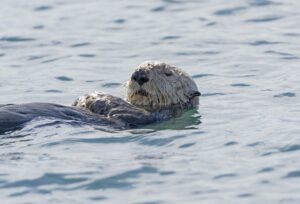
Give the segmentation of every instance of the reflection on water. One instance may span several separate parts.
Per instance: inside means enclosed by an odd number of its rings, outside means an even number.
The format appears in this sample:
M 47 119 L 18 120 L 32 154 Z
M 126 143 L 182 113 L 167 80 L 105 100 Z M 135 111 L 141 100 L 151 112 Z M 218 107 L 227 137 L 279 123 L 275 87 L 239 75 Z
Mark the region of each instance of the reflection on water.
M 300 103 L 299 98 L 299 45 L 300 41 L 299 10 L 300 2 L 291 0 L 250 0 L 238 1 L 212 0 L 106 1 L 61 0 L 29 1 L 6 0 L 2 2 L 0 9 L 1 22 L 0 27 L 0 104 L 31 102 L 52 102 L 69 105 L 80 95 L 96 90 L 125 97 L 125 84 L 135 67 L 144 60 L 158 59 L 177 65 L 192 75 L 202 93 L 199 109 L 190 111 L 175 119 L 133 130 L 117 131 L 101 127 L 81 126 L 51 120 L 33 121 L 23 129 L 0 136 L 0 186 L 2 203 L 98 203 L 102 201 L 106 203 L 197 203 L 201 201 L 207 203 L 300 203 L 298 194 L 299 164 Z
M 146 129 L 152 129 L 155 131 L 170 129 L 173 130 L 195 129 L 199 129 L 197 127 L 201 122 L 201 117 L 197 111 L 198 110 L 189 110 L 181 115 L 180 117 L 172 119 L 168 121 L 164 121 L 160 123 L 157 123 L 145 126 Z

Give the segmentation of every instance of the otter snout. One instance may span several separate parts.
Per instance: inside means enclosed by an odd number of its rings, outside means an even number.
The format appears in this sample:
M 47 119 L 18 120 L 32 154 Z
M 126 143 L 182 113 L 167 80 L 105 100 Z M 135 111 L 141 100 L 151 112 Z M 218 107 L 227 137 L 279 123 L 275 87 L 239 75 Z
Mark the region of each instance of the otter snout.
M 149 76 L 148 78 L 147 73 L 144 72 L 146 71 L 141 70 L 137 70 L 132 74 L 131 79 L 131 80 L 135 81 L 141 86 L 145 83 L 149 81 Z

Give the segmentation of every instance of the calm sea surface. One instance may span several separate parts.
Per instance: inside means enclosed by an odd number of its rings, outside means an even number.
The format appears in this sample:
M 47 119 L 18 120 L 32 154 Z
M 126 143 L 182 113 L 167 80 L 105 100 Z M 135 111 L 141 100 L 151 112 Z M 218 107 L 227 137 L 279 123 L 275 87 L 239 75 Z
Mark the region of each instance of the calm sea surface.
M 88 126 L 78 127 L 54 123 L 46 120 L 31 122 L 22 130 L 0 136 L 0 204 L 21 203 L 131 203 L 135 204 L 206 203 L 300 203 L 300 0 L 147 0 L 114 1 L 110 0 L 48 0 L 38 1 L 2 0 L 0 8 L 0 104 L 32 102 L 53 102 L 66 105 L 72 104 L 76 97 L 95 90 L 107 92 L 117 96 L 125 96 L 125 84 L 135 67 L 145 60 L 160 60 L 179 66 L 192 75 L 202 93 L 198 110 L 189 112 L 177 119 L 135 130 L 113 132 Z

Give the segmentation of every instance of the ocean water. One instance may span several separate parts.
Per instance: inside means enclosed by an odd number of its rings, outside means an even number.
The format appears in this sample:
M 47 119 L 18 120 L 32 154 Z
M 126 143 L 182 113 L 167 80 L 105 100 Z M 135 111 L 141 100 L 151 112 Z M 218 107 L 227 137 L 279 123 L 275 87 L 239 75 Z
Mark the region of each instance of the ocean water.
M 1 0 L 0 11 L 0 103 L 51 102 L 69 105 L 80 95 L 97 90 L 124 97 L 126 89 L 124 85 L 137 65 L 146 60 L 161 60 L 181 67 L 193 77 L 202 93 L 199 109 L 187 112 L 180 118 L 134 130 L 116 131 L 86 126 L 77 127 L 55 123 L 46 120 L 30 122 L 24 129 L 0 136 L 0 203 L 131 203 L 135 204 L 200 203 L 300 203 L 300 27 L 300 0 L 168 0 L 129 1 L 91 0 L 47 0 L 39 1 Z

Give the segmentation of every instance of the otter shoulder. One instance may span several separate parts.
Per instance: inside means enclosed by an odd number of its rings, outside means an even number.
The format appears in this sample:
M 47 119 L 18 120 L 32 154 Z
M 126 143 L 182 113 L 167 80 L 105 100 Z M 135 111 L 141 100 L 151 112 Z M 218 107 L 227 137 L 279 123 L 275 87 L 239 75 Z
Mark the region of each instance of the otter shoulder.
M 112 95 L 100 92 L 92 92 L 94 93 L 87 94 L 78 98 L 73 104 L 73 106 L 80 108 L 86 109 L 94 113 L 105 116 L 109 118 L 120 120 L 128 125 L 132 127 L 135 126 L 143 125 L 155 122 L 155 117 L 149 112 L 141 108 L 139 108 L 133 105 L 118 97 L 112 96 Z

